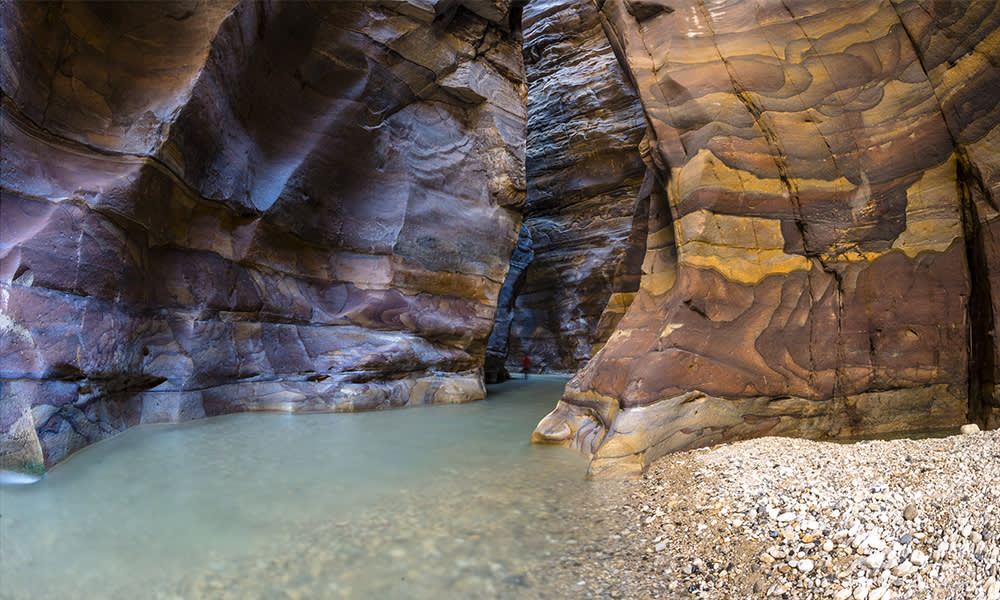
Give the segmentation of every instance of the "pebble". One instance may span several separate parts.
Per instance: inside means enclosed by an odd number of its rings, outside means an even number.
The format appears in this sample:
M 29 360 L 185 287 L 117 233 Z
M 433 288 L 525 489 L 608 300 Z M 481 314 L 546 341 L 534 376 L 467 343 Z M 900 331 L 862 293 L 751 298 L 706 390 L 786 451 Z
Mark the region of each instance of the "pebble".
M 876 551 L 869 555 L 865 560 L 866 566 L 873 570 L 877 570 L 880 569 L 885 561 L 886 556 L 884 552 Z
M 915 566 L 908 560 L 907 560 L 893 568 L 891 571 L 893 575 L 900 576 L 905 576 L 910 574 L 917 570 Z
M 853 592 L 853 596 L 854 600 L 866 600 L 868 596 L 870 589 L 867 584 L 861 584 L 855 588 Z
M 994 577 L 992 577 L 986 582 L 985 589 L 986 600 L 1000 600 L 1000 582 Z
M 874 589 L 869 592 L 867 600 L 887 600 L 887 594 L 889 591 L 889 586 L 890 585 L 886 584 L 882 586 Z
M 617 558 L 610 565 L 607 558 L 578 562 L 574 569 L 608 568 L 594 588 L 620 589 L 624 598 L 694 597 L 705 600 L 778 597 L 794 600 L 935 600 L 953 597 L 980 600 L 1000 600 L 1000 489 L 983 482 L 1000 481 L 1000 432 L 988 431 L 978 435 L 837 444 L 784 438 L 763 438 L 670 455 L 653 464 L 625 509 L 636 526 L 605 551 Z M 594 590 L 593 598 L 609 596 Z M 695 569 L 692 560 L 704 561 Z

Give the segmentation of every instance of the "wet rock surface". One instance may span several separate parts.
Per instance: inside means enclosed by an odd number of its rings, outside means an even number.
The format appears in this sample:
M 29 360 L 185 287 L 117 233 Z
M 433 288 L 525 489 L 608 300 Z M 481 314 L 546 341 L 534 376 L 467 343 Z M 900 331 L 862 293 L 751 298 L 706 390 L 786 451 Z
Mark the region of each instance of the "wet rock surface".
M 560 404 L 536 429 L 535 440 L 573 446 L 594 457 L 592 474 L 635 475 L 664 453 L 735 439 L 774 434 L 821 438 L 955 427 L 969 419 L 996 426 L 995 259 L 996 150 L 1000 83 L 993 61 L 1000 10 L 995 3 L 847 2 L 680 2 L 658 11 L 655 3 L 608 0 L 600 4 L 602 23 L 642 102 L 649 129 L 641 146 L 666 194 L 650 194 L 648 235 L 639 293 L 602 350 L 572 379 Z
M 482 363 L 498 294 L 517 235 L 524 194 L 524 91 L 517 7 L 510 2 L 413 2 L 258 3 L 254 2 L 166 2 L 147 7 L 122 3 L 24 3 L 3 5 L 3 135 L 0 242 L 0 452 L 6 469 L 37 471 L 82 446 L 141 422 L 175 421 L 241 410 L 354 410 L 483 398 Z

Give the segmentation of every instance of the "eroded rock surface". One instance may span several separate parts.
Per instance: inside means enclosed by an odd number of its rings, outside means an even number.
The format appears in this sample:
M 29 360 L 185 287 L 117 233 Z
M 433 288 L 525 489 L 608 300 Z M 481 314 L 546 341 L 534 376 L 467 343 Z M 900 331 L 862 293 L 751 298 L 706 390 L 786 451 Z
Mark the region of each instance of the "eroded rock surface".
M 635 473 L 666 452 L 740 438 L 777 434 L 822 438 L 953 427 L 971 417 L 996 427 L 998 416 L 995 340 L 998 176 L 1000 7 L 994 2 L 934 2 L 870 0 L 834 2 L 605 0 L 601 13 L 608 36 L 635 84 L 649 123 L 645 145 L 665 194 L 651 194 L 647 250 L 640 291 L 604 348 L 573 378 L 558 406 L 537 428 L 534 439 L 570 445 L 592 455 L 592 474 Z
M 637 149 L 645 127 L 639 101 L 618 64 L 602 28 L 595 3 L 572 0 L 534 0 L 524 7 L 525 62 L 528 79 L 527 197 L 524 215 L 533 244 L 534 259 L 526 271 L 513 310 L 507 366 L 519 370 L 522 356 L 527 354 L 538 368 L 559 371 L 576 371 L 608 337 L 638 288 L 638 269 L 643 253 L 628 255 L 638 193 L 646 169 Z M 605 323 L 597 327 L 603 313 Z
M 514 304 L 524 284 L 525 272 L 535 257 L 531 235 L 527 225 L 522 223 L 517 244 L 511 256 L 509 270 L 498 297 L 496 315 L 493 328 L 488 339 L 484 367 L 484 383 L 500 383 L 510 378 L 510 372 L 506 366 L 509 350 L 511 328 L 514 316 Z
M 36 472 L 74 450 L 137 423 L 175 421 L 241 410 L 353 410 L 432 402 L 456 402 L 483 397 L 481 367 L 496 302 L 517 237 L 524 194 L 524 90 L 518 7 L 507 0 L 258 3 L 221 0 L 213 2 L 103 3 L 4 3 L 2 7 L 2 195 L 0 203 L 0 451 L 5 468 Z

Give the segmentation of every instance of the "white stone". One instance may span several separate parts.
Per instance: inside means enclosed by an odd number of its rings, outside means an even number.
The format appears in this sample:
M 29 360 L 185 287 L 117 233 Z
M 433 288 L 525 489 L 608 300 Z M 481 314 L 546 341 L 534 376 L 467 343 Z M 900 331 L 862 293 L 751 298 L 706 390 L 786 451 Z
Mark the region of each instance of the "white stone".
M 822 547 L 823 551 L 830 553 L 833 550 L 835 546 L 833 542 L 833 541 L 828 539 L 823 543 Z
M 852 590 L 848 588 L 844 588 L 835 592 L 833 596 L 834 600 L 846 600 L 852 596 Z
M 868 596 L 868 600 L 885 600 L 886 594 L 889 590 L 889 586 L 890 585 L 886 584 L 882 586 L 874 589 L 870 592 Z
M 885 547 L 884 543 L 880 538 L 877 531 L 872 531 L 859 534 L 852 543 L 852 547 L 856 548 L 859 553 L 861 553 L 868 548 L 881 549 Z
M 798 560 L 797 569 L 803 573 L 807 573 L 813 570 L 815 566 L 814 560 L 809 559 L 803 559 L 799 561 Z
M 961 426 L 960 431 L 963 434 L 969 434 L 976 433 L 980 432 L 980 427 L 976 424 L 972 423 L 970 424 L 966 424 Z
M 910 555 L 909 562 L 916 566 L 922 566 L 927 563 L 928 559 L 927 555 L 919 549 L 915 549 Z
M 887 547 L 886 543 L 881 539 L 877 532 L 872 532 L 868 537 L 863 543 L 866 546 L 878 550 L 882 550 Z
M 1000 582 L 995 577 L 991 577 L 985 584 L 986 590 L 986 600 L 1000 600 Z
M 876 570 L 880 569 L 885 560 L 886 556 L 884 552 L 876 551 L 867 557 L 865 561 L 866 566 L 871 569 Z
M 867 584 L 861 584 L 855 588 L 853 592 L 853 596 L 854 600 L 867 600 L 870 589 Z
M 903 576 L 908 575 L 916 571 L 916 567 L 908 560 L 907 560 L 892 569 L 892 573 L 897 576 Z

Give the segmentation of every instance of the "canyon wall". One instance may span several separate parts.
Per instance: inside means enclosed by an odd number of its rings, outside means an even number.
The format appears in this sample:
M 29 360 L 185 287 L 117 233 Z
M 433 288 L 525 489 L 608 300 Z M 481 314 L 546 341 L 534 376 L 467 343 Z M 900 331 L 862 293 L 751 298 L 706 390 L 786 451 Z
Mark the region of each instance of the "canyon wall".
M 508 367 L 520 371 L 521 359 L 526 353 L 538 369 L 575 372 L 607 338 L 639 285 L 637 277 L 641 251 L 627 260 L 638 192 L 646 169 L 637 149 L 645 128 L 639 101 L 622 71 L 604 33 L 595 3 L 572 0 L 531 0 L 524 9 L 524 53 L 528 84 L 527 198 L 524 210 L 525 223 L 535 256 L 524 275 L 512 307 Z M 595 327 L 606 311 L 605 324 Z
M 654 168 L 659 189 L 650 194 L 647 246 L 639 292 L 606 345 L 570 382 L 559 405 L 536 429 L 533 440 L 572 446 L 592 456 L 592 475 L 634 474 L 667 452 L 740 438 L 772 434 L 826 438 L 955 427 L 970 418 L 990 426 L 998 425 L 997 350 L 993 328 L 997 313 L 997 225 L 1000 76 L 1000 9 L 995 2 L 756 0 L 598 0 L 604 28 L 639 95 L 649 126 L 641 148 Z
M 524 9 L 526 86 L 519 0 L 373 0 L 318 3 L 184 0 L 158 3 L 5 3 L 0 6 L 0 468 L 36 473 L 85 445 L 140 423 L 171 422 L 244 410 L 320 411 L 369 409 L 482 398 L 484 360 L 490 380 L 527 354 L 538 368 L 579 371 L 532 439 L 571 446 L 593 456 L 591 474 L 634 474 L 666 452 L 766 433 L 824 438 L 953 427 L 968 420 L 1000 426 L 1000 351 L 993 332 L 1000 313 L 1000 73 L 1000 10 L 996 2 L 912 0 L 534 0 Z
M 139 423 L 169 422 L 246 410 L 317 411 L 367 409 L 433 402 L 459 402 L 484 396 L 481 366 L 499 292 L 520 227 L 524 194 L 525 91 L 520 38 L 520 6 L 510 0 L 319 2 L 186 1 L 148 3 L 3 3 L 0 16 L 3 149 L 0 209 L 0 460 L 4 469 L 35 473 L 89 443 Z

